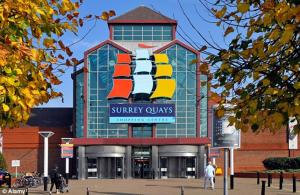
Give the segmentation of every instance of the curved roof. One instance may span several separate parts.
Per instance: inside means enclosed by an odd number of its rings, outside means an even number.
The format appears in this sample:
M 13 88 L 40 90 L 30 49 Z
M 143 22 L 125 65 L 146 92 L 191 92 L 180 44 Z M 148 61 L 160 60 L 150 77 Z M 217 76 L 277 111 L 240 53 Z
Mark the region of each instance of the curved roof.
M 140 6 L 124 14 L 114 18 L 108 21 L 108 24 L 129 23 L 156 23 L 173 24 L 177 24 L 177 21 L 165 16 L 160 13 L 153 10 L 147 7 L 143 6 Z

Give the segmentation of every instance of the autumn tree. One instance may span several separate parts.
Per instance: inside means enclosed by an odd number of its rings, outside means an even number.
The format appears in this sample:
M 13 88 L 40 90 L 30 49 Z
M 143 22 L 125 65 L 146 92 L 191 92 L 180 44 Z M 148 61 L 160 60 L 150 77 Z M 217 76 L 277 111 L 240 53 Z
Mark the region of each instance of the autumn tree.
M 236 115 L 229 118 L 231 124 L 244 131 L 251 129 L 256 132 L 268 129 L 273 132 L 287 126 L 289 120 L 298 122 L 294 129 L 296 133 L 300 131 L 300 29 L 300 2 L 296 0 L 219 0 L 214 2 L 202 0 L 199 0 L 200 5 L 204 6 L 213 17 L 215 24 L 224 30 L 224 37 L 230 35 L 230 40 L 228 46 L 221 47 L 218 43 L 207 40 L 200 31 L 193 23 L 186 10 L 182 9 L 187 18 L 192 26 L 206 43 L 200 50 L 209 55 L 202 63 L 200 70 L 205 72 L 208 68 L 208 64 L 217 70 L 212 72 L 215 82 L 212 86 L 220 91 L 221 100 L 219 108 L 217 110 L 217 116 L 222 117 L 225 112 L 224 105 L 226 102 L 235 106 L 230 110 Z M 208 52 L 207 48 L 212 49 Z
M 74 2 L 70 0 L 0 0 L 0 127 L 12 127 L 16 126 L 20 123 L 25 123 L 29 118 L 31 108 L 40 104 L 48 102 L 51 99 L 62 95 L 61 93 L 54 90 L 53 85 L 59 85 L 61 82 L 58 77 L 58 73 L 64 73 L 63 67 L 73 66 L 77 64 L 78 60 L 72 57 L 72 52 L 70 48 L 63 40 L 63 35 L 68 32 L 76 34 L 78 30 L 86 20 L 99 19 L 107 20 L 109 17 L 114 15 L 114 11 L 104 12 L 99 16 L 91 16 L 79 17 L 78 9 L 82 2 Z

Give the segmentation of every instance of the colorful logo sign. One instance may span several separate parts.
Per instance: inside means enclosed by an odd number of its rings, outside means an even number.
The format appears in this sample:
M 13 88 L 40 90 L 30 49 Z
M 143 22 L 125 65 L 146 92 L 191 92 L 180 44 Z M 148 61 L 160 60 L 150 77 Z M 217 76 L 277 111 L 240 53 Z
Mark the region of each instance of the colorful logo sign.
M 155 54 L 151 57 L 147 49 L 137 49 L 134 61 L 129 54 L 117 54 L 117 63 L 115 64 L 115 68 L 113 76 L 113 87 L 107 97 L 109 99 L 113 99 L 117 98 L 128 99 L 131 94 L 135 95 L 142 94 L 148 96 L 151 100 L 159 98 L 164 98 L 171 99 L 175 91 L 176 85 L 175 80 L 171 78 L 172 76 L 172 66 L 169 62 L 168 56 L 165 54 Z M 134 71 L 132 72 L 133 67 Z
M 61 158 L 73 158 L 73 146 L 75 145 L 71 144 L 61 144 Z
M 110 104 L 109 113 L 109 122 L 112 123 L 174 123 L 175 121 L 175 105 L 173 104 Z

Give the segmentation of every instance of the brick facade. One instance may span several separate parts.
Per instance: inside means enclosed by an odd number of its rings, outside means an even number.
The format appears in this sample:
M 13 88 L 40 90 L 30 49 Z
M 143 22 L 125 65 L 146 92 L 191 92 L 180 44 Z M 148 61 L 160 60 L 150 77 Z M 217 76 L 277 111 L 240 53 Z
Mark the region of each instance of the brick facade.
M 264 132 L 257 134 L 250 132 L 242 133 L 241 138 L 241 148 L 234 151 L 234 163 L 235 172 L 263 170 L 265 169 L 262 162 L 265 159 L 271 157 L 295 157 L 300 156 L 300 149 L 296 150 L 289 150 L 288 148 L 287 135 L 285 130 L 282 130 L 274 134 L 268 132 Z M 223 167 L 223 152 L 221 152 L 221 157 L 217 158 L 216 162 L 218 166 Z M 300 141 L 298 135 L 298 148 L 300 148 Z
M 72 108 L 64 108 L 60 109 L 56 108 L 49 108 L 47 109 L 37 109 L 33 110 L 34 116 L 29 120 L 28 125 L 17 128 L 11 129 L 5 129 L 2 131 L 3 139 L 3 152 L 8 168 L 8 172 L 15 172 L 15 168 L 11 167 L 12 160 L 20 160 L 20 167 L 18 167 L 18 172 L 30 172 L 37 171 L 43 174 L 44 143 L 44 139 L 37 133 L 40 131 L 52 131 L 56 134 L 49 138 L 49 171 L 56 164 L 60 167 L 60 171 L 64 174 L 65 166 L 65 160 L 60 158 L 60 146 L 62 137 L 73 137 L 73 134 L 70 130 L 70 125 L 72 122 Z M 48 119 L 55 114 L 61 119 L 60 123 L 54 116 L 54 119 Z M 70 171 L 74 170 L 73 169 L 73 163 L 71 158 L 70 163 Z

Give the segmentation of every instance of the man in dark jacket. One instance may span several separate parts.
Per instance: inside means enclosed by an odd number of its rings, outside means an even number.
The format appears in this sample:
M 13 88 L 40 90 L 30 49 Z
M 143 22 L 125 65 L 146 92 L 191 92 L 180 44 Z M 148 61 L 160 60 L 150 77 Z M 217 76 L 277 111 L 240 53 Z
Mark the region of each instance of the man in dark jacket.
M 56 190 L 56 193 L 59 194 L 59 179 L 58 166 L 56 165 L 50 172 L 51 185 L 50 190 L 50 194 L 52 194 L 52 190 L 55 183 Z

